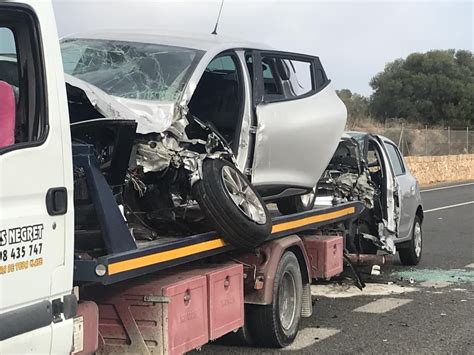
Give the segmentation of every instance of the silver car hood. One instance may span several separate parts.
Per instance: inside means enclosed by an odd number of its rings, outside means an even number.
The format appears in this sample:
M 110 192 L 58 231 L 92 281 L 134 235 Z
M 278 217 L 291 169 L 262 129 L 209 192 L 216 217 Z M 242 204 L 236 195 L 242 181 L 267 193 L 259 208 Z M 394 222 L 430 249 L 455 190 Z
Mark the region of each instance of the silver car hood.
M 96 110 L 106 118 L 116 118 L 133 120 L 137 122 L 137 133 L 141 134 L 156 133 L 160 133 L 170 128 L 175 119 L 176 102 L 164 102 L 143 100 L 129 99 L 112 96 L 95 86 L 73 76 L 65 74 L 65 79 L 66 83 L 83 91 Z

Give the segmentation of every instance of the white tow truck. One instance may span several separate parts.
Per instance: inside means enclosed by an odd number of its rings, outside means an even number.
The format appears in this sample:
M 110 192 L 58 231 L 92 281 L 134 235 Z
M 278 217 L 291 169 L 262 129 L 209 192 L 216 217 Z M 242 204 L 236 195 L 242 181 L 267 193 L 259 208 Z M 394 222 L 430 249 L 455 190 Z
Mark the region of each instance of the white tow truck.
M 355 200 L 284 216 L 273 210 L 271 235 L 253 250 L 236 249 L 211 230 L 194 234 L 172 235 L 150 241 L 136 241 L 123 216 L 113 191 L 100 169 L 91 145 L 71 141 L 69 112 L 61 56 L 52 5 L 45 1 L 0 2 L 0 49 L 2 53 L 0 72 L 7 73 L 9 62 L 17 61 L 18 76 L 0 79 L 0 354 L 17 353 L 149 353 L 182 354 L 230 333 L 246 344 L 283 347 L 291 343 L 297 335 L 300 319 L 312 315 L 310 284 L 314 279 L 328 279 L 342 272 L 344 258 L 349 264 L 351 257 L 344 253 L 346 237 L 357 234 L 357 221 L 365 207 L 363 202 Z M 74 183 L 74 177 L 80 171 L 100 226 L 98 231 L 76 230 L 74 225 L 75 197 L 79 192 Z M 82 248 L 87 237 L 99 241 L 96 247 Z

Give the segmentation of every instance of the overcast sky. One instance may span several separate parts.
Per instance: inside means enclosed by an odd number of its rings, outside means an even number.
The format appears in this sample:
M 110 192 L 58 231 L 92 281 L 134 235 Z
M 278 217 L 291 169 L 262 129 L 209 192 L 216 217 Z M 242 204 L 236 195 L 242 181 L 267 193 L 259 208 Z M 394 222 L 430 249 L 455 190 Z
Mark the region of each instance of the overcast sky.
M 474 49 L 474 12 L 473 1 L 448 0 L 444 1 L 327 1 L 225 0 L 218 33 L 253 41 L 265 43 L 277 49 L 303 52 L 320 56 L 321 60 L 336 88 L 348 88 L 355 92 L 369 95 L 372 91 L 368 83 L 376 73 L 382 71 L 386 63 L 414 52 L 423 52 L 433 49 Z M 212 31 L 220 4 L 220 0 L 210 1 L 165 1 L 161 0 L 149 1 L 111 1 L 105 0 L 95 1 L 53 0 L 60 35 L 99 29 L 131 29 L 186 33 L 186 32 L 207 34 Z

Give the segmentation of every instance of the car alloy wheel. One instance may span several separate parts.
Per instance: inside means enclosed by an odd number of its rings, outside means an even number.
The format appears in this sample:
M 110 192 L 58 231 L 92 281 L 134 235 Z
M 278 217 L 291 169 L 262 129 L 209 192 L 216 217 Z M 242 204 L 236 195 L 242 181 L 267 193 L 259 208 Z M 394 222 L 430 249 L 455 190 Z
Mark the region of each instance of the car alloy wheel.
M 414 243 L 414 250 L 417 258 L 420 258 L 421 254 L 422 246 L 422 233 L 420 224 L 417 220 L 414 227 L 413 241 Z
M 226 190 L 234 203 L 244 214 L 248 218 L 258 224 L 266 224 L 266 216 L 264 208 L 254 191 L 250 188 L 247 182 L 242 179 L 240 175 L 236 173 L 236 171 L 229 166 L 224 166 L 222 169 L 222 177 Z

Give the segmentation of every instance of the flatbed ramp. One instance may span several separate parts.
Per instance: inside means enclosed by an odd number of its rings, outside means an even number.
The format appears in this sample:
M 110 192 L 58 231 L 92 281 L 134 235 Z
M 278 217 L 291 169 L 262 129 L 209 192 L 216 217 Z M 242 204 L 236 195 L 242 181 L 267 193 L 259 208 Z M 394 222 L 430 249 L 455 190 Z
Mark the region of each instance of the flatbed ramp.
M 201 259 L 236 249 L 227 243 L 214 232 L 209 232 L 189 236 L 166 238 L 143 244 L 132 250 L 118 253 L 113 253 L 93 259 L 76 259 L 74 278 L 76 282 L 99 282 L 105 285 L 114 283 Z M 272 217 L 273 224 L 271 233 L 266 241 L 282 238 L 299 232 L 312 230 L 339 222 L 349 222 L 357 218 L 364 208 L 363 203 L 359 202 L 350 202 L 330 207 L 318 207 L 310 211 L 289 215 Z

